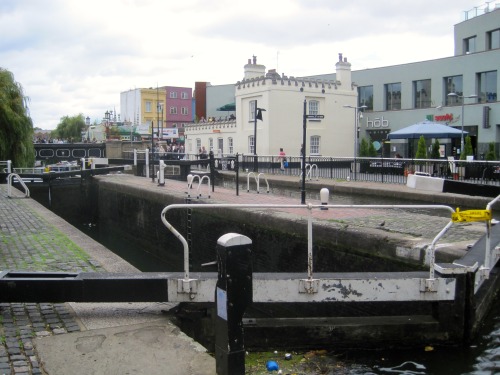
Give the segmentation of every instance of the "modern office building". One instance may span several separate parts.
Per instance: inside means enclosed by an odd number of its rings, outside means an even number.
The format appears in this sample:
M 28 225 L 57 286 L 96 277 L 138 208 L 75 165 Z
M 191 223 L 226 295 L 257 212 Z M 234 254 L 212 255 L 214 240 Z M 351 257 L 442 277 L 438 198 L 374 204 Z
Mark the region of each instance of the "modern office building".
M 232 96 L 236 105 L 236 121 L 216 121 L 210 124 L 193 124 L 186 132 L 192 142 L 192 150 L 198 145 L 210 146 L 225 153 L 254 153 L 254 132 L 257 138 L 257 155 L 276 154 L 281 146 L 290 154 L 298 155 L 302 138 L 302 103 L 306 100 L 308 114 L 324 115 L 323 119 L 307 119 L 306 153 L 315 155 L 352 156 L 362 138 L 369 140 L 381 155 L 391 157 L 398 153 L 403 156 L 413 157 L 416 149 L 408 140 L 386 140 L 389 133 L 426 120 L 455 127 L 471 137 L 475 158 L 482 158 L 487 151 L 490 143 L 494 142 L 498 154 L 500 142 L 500 107 L 497 94 L 499 90 L 498 71 L 500 64 L 500 8 L 488 2 L 485 6 L 474 8 L 474 13 L 466 12 L 463 21 L 454 26 L 454 56 L 432 60 L 354 71 L 350 72 L 350 64 L 342 58 L 336 65 L 336 72 L 300 78 L 286 77 L 272 70 L 266 73 L 263 65 L 248 63 L 245 67 L 245 78 L 234 85 L 224 85 L 207 89 L 207 116 L 219 119 L 221 112 L 216 109 L 231 101 Z M 463 137 L 452 139 L 438 139 L 443 148 L 442 157 L 459 156 Z M 253 103 L 267 111 L 262 113 L 263 121 L 254 121 Z M 337 101 L 330 99 L 339 94 Z M 429 145 L 435 140 L 427 139 Z

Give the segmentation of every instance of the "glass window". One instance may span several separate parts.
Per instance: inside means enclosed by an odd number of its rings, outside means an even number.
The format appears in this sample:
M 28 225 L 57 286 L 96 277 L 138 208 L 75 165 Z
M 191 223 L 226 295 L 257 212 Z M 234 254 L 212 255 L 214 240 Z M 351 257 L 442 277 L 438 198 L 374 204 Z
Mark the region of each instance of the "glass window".
M 213 151 L 214 144 L 213 139 L 214 138 L 209 138 L 209 150 L 212 151 Z
M 145 111 L 147 112 L 151 112 L 152 103 L 150 101 L 146 101 L 145 104 Z
M 170 114 L 177 114 L 177 107 L 170 107 Z
M 364 110 L 373 110 L 373 86 L 360 86 L 362 87 L 358 87 L 358 105 L 359 107 L 364 106 L 368 107 Z
M 464 50 L 465 54 L 474 53 L 476 52 L 476 37 L 472 37 L 470 38 L 464 39 Z
M 488 49 L 496 49 L 500 48 L 500 29 L 497 29 L 487 33 L 488 40 L 487 42 L 488 44 Z
M 478 102 L 482 103 L 491 102 L 497 102 L 497 71 L 491 71 L 487 72 L 478 73 L 478 83 L 479 93 Z
M 202 146 L 201 145 L 201 140 L 202 139 L 198 138 L 196 140 L 196 149 L 199 150 L 200 150 Z
M 309 103 L 309 114 L 311 115 L 315 115 L 319 114 L 319 102 L 316 100 L 310 100 Z
M 425 80 L 414 81 L 413 84 L 414 104 L 414 108 L 431 108 L 431 80 L 429 79 Z
M 248 149 L 250 154 L 254 154 L 254 138 L 253 136 L 249 136 Z
M 446 105 L 461 105 L 461 96 L 463 96 L 463 76 L 458 76 L 444 77 L 445 87 L 445 101 Z M 447 96 L 451 93 L 455 93 L 458 96 Z
M 256 105 L 257 101 L 255 100 L 251 100 L 249 103 L 249 119 L 250 121 L 254 121 L 255 119 L 255 115 Z
M 219 152 L 219 149 L 222 154 L 224 151 L 223 142 L 223 138 L 218 138 L 217 141 L 217 148 L 218 146 L 217 152 Z
M 233 138 L 229 136 L 228 141 L 229 154 L 233 154 L 234 150 L 233 142 Z
M 186 107 L 181 107 L 181 114 L 184 115 L 188 115 L 188 108 Z
M 169 96 L 171 98 L 175 98 L 173 99 L 177 98 L 177 92 L 175 91 L 170 91 Z
M 311 136 L 310 141 L 310 154 L 313 155 L 319 155 L 320 153 L 320 136 Z
M 188 99 L 188 93 L 186 92 L 181 92 L 181 99 Z
M 401 83 L 392 83 L 390 84 L 386 84 L 384 85 L 385 89 L 386 99 L 386 110 L 400 110 L 401 108 Z

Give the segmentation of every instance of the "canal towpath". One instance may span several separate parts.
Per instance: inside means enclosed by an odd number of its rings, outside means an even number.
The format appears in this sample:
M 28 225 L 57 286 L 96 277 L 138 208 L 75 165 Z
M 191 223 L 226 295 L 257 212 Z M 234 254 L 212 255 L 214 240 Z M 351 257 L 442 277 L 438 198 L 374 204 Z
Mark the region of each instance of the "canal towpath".
M 0 343 L 0 373 L 10 374 L 58 374 L 85 373 L 101 374 L 128 373 L 215 374 L 215 360 L 198 344 L 183 334 L 170 321 L 168 312 L 174 305 L 167 303 L 131 304 L 98 304 L 64 303 L 57 304 L 11 303 L 0 301 L 0 330 L 2 339 Z M 0 226 L 2 235 L 0 259 L 1 270 L 85 272 L 139 272 L 138 270 L 33 200 L 7 198 L 7 185 L 0 185 Z M 390 196 L 394 199 L 409 199 L 413 196 L 422 201 L 484 209 L 490 198 L 458 196 L 451 194 L 422 192 L 399 185 L 353 182 L 318 181 L 308 182 L 308 186 L 327 187 L 332 192 Z M 381 222 L 385 222 L 384 229 L 402 233 L 427 232 L 434 233 L 437 226 L 450 219 L 420 214 L 425 224 L 417 230 L 414 215 L 401 220 L 401 212 L 368 211 L 353 213 L 347 209 L 339 209 L 337 214 L 342 216 L 342 223 L 379 230 Z M 298 204 L 296 197 L 241 192 L 238 198 L 233 189 L 217 188 L 209 200 L 213 203 L 232 203 L 279 202 L 283 204 Z M 101 180 L 123 184 L 133 184 L 141 189 L 158 191 L 160 189 L 183 196 L 186 190 L 186 182 L 167 180 L 164 188 L 148 179 L 128 175 L 118 174 L 97 177 Z M 484 224 L 476 223 L 451 231 L 446 241 L 466 250 L 466 244 L 473 242 L 483 233 Z M 297 177 L 277 176 L 269 179 L 271 185 L 298 188 Z M 17 196 L 23 195 L 14 189 Z

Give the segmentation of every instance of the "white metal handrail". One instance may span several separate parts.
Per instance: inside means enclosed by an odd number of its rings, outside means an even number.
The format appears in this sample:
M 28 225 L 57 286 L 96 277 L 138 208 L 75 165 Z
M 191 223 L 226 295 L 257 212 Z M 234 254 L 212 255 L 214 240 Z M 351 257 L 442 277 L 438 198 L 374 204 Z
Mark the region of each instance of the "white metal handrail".
M 308 280 L 312 282 L 313 276 L 313 263 L 312 240 L 312 210 L 315 209 L 325 210 L 325 208 L 341 208 L 364 209 L 368 208 L 375 209 L 414 209 L 418 208 L 423 209 L 444 209 L 454 214 L 454 210 L 450 207 L 445 205 L 326 205 L 322 204 L 290 205 L 264 204 L 172 204 L 164 208 L 161 213 L 161 219 L 163 223 L 181 242 L 183 246 L 184 256 L 184 285 L 189 285 L 190 280 L 189 261 L 189 246 L 185 238 L 167 221 L 166 216 L 167 212 L 174 209 L 202 209 L 225 208 L 299 208 L 309 210 L 308 221 L 308 257 L 307 255 Z M 436 236 L 427 250 L 428 254 L 426 258 L 429 260 L 430 266 L 429 279 L 434 280 L 435 261 L 435 246 L 438 240 L 444 236 L 444 235 L 454 222 L 450 221 Z
M 7 196 L 10 198 L 15 198 L 12 194 L 12 182 L 14 178 L 16 178 L 23 188 L 25 193 L 24 198 L 29 198 L 30 197 L 30 193 L 29 189 L 22 179 L 18 174 L 14 173 L 10 173 L 7 178 Z
M 256 176 L 255 172 L 249 172 L 247 175 L 247 192 L 251 191 L 250 190 L 250 177 L 254 177 L 254 178 L 256 182 L 256 188 L 258 195 L 260 192 L 260 180 L 261 176 L 263 177 L 266 183 L 267 187 L 266 193 L 267 192 L 268 194 L 270 190 L 269 188 L 269 184 L 267 178 L 264 173 L 260 173 Z

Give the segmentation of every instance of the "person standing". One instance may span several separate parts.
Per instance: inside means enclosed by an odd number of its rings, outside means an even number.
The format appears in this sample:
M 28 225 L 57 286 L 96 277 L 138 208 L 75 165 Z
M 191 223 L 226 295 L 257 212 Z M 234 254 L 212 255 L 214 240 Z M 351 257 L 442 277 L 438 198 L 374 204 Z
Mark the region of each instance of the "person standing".
M 278 157 L 280 161 L 280 167 L 281 171 L 284 171 L 284 163 L 286 160 L 286 155 L 283 149 L 284 148 L 280 148 L 279 157 Z

